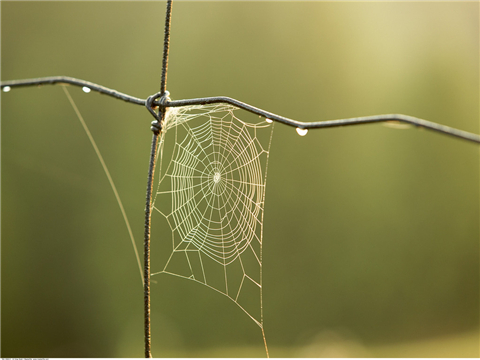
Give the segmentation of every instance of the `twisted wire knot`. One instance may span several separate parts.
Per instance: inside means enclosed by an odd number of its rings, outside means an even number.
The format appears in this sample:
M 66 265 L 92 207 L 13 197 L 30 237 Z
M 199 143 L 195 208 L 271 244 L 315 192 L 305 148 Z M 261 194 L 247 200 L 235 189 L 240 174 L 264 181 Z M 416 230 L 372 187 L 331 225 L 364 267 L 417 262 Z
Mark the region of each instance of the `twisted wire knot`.
M 162 119 L 162 114 L 165 113 L 166 105 L 171 100 L 169 96 L 170 94 L 168 90 L 163 93 L 159 92 L 153 95 L 149 96 L 145 102 L 145 105 L 148 111 L 154 116 L 155 120 L 151 124 L 151 130 L 156 134 L 160 133 L 162 127 L 161 123 Z M 154 110 L 158 108 L 158 113 Z

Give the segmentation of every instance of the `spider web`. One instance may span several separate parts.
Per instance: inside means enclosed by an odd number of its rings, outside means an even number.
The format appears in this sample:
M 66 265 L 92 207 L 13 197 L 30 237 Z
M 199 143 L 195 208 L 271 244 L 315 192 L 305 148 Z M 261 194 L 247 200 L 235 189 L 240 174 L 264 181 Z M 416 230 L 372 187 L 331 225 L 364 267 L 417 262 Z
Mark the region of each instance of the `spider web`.
M 165 219 L 171 231 L 171 252 L 164 262 L 163 269 L 153 274 L 166 273 L 201 283 L 223 294 L 234 302 L 263 329 L 262 290 L 262 246 L 264 205 L 267 167 L 273 124 L 255 117 L 256 122 L 242 121 L 233 114 L 240 109 L 227 104 L 189 106 L 168 109 L 164 123 L 159 145 L 160 161 L 159 183 L 152 208 Z

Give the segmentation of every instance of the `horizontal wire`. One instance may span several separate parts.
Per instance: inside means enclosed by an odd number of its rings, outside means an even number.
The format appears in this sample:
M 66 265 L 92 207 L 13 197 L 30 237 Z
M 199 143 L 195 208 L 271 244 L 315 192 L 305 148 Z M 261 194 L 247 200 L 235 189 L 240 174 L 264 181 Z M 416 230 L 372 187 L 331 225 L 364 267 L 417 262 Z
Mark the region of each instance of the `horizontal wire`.
M 480 135 L 464 131 L 454 128 L 411 116 L 399 114 L 389 114 L 342 119 L 313 122 L 301 122 L 266 111 L 232 98 L 221 96 L 215 97 L 198 98 L 164 102 L 164 107 L 177 107 L 193 105 L 202 105 L 218 103 L 227 103 L 255 114 L 287 125 L 302 129 L 314 129 L 335 127 L 395 121 L 413 125 L 480 144 Z M 104 94 L 132 103 L 145 106 L 146 104 L 146 99 L 141 99 L 86 81 L 75 78 L 60 76 L 21 80 L 5 81 L 1 81 L 1 88 L 39 85 L 63 83 L 82 87 L 85 86 L 94 91 Z M 158 101 L 154 101 L 153 106 L 162 106 Z
M 51 77 L 47 77 L 27 79 L 6 81 L 1 81 L 1 87 L 2 91 L 6 87 L 19 87 L 41 85 L 68 84 L 81 87 L 87 87 L 91 90 L 135 104 L 145 106 L 145 100 L 128 95 L 106 87 L 87 81 L 75 78 L 63 76 L 53 76 Z
M 197 98 L 193 99 L 166 102 L 165 107 L 177 107 L 191 105 L 201 105 L 217 103 L 227 103 L 263 117 L 291 126 L 303 129 L 314 129 L 335 127 L 384 122 L 396 121 L 422 127 L 448 135 L 453 136 L 480 144 L 480 136 L 475 134 L 450 127 L 422 119 L 406 115 L 398 114 L 389 114 L 359 117 L 343 119 L 321 121 L 315 122 L 301 122 L 268 112 L 232 98 L 220 96 L 222 97 Z

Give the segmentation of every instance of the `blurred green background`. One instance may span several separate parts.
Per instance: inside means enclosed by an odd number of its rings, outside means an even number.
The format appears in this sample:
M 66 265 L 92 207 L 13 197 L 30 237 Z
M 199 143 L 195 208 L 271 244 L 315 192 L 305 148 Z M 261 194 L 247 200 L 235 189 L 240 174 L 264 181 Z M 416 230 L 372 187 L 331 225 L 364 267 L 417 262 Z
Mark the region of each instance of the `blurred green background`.
M 277 124 L 274 131 L 269 164 L 264 227 L 263 268 L 265 330 L 271 356 L 479 357 L 479 148 L 475 145 L 427 131 L 372 125 L 311 131 L 302 138 L 291 128 Z M 174 2 L 168 84 L 173 99 L 225 95 L 300 121 L 313 121 L 387 113 L 404 113 L 473 132 L 479 133 L 479 2 L 382 2 L 181 2 Z M 143 297 L 141 281 L 132 248 L 115 199 L 94 152 L 60 86 L 14 89 L 1 97 L 2 140 L 2 357 L 141 357 L 143 353 Z M 6 80 L 56 75 L 79 77 L 144 99 L 159 90 L 165 2 L 1 2 L 1 79 Z M 190 356 L 263 357 L 265 353 L 260 329 L 228 299 L 205 287 L 174 277 L 158 276 L 152 290 L 153 356 Z M 144 198 L 151 133 L 148 127 L 152 117 L 141 107 L 71 87 L 71 93 L 105 157 L 132 224 L 138 247 L 142 247 Z M 152 243 L 168 240 L 167 232 L 154 228 Z

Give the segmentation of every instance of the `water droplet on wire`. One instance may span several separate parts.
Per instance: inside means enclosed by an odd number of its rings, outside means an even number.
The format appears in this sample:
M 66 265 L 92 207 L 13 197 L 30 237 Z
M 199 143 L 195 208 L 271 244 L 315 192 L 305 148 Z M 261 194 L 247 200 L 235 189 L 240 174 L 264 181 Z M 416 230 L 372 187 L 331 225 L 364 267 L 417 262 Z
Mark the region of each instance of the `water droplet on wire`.
M 2 88 L 3 92 L 8 92 L 12 89 L 11 88 L 10 86 L 6 86 Z
M 272 120 L 268 118 L 265 119 L 267 123 L 273 123 L 273 120 Z
M 81 89 L 86 93 L 90 93 L 91 91 L 92 90 L 88 87 L 85 86 Z
M 309 129 L 296 128 L 297 133 L 301 136 L 305 136 L 307 134 L 308 130 Z

